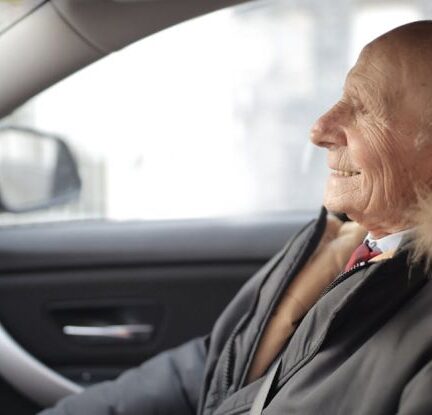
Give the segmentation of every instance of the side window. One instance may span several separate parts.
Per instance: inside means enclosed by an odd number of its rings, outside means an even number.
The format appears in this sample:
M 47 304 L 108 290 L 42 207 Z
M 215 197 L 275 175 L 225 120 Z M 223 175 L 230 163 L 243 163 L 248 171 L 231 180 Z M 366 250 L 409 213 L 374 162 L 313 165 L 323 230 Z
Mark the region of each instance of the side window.
M 143 40 L 94 64 L 45 91 L 14 112 L 4 123 L 16 124 L 59 135 L 69 143 L 79 163 L 83 189 L 79 200 L 66 206 L 29 214 L 0 216 L 0 224 L 98 218 L 122 220 L 133 219 L 160 219 L 206 217 L 274 211 L 308 211 L 319 207 L 327 171 L 324 153 L 309 143 L 309 130 L 313 121 L 339 97 L 345 75 L 363 45 L 379 34 L 402 23 L 421 18 L 426 12 L 421 8 L 425 1 L 395 2 L 389 1 L 377 6 L 365 1 L 336 2 L 280 0 L 266 0 L 240 5 L 189 21 Z

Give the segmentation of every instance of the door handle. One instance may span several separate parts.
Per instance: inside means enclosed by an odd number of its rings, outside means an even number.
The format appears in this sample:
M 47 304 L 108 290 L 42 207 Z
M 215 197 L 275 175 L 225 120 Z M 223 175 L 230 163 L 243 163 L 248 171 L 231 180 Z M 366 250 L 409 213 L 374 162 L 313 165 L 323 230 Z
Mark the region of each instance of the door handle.
M 65 335 L 77 337 L 86 337 L 103 338 L 121 340 L 149 340 L 154 332 L 154 326 L 150 324 L 126 324 L 124 325 L 91 326 L 82 326 L 68 325 L 63 327 L 63 332 Z

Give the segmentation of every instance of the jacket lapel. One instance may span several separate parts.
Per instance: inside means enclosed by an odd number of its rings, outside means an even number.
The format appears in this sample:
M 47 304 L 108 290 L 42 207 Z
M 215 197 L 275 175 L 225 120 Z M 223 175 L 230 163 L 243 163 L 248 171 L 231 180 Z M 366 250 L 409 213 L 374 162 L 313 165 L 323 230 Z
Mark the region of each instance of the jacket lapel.
M 235 366 L 233 379 L 234 389 L 237 389 L 244 384 L 246 374 L 250 365 L 256 350 L 259 339 L 273 311 L 281 296 L 290 282 L 301 268 L 307 259 L 317 247 L 325 228 L 326 222 L 327 210 L 323 208 L 318 219 L 313 226 L 306 228 L 302 234 L 293 240 L 280 263 L 266 279 L 266 283 L 258 288 L 255 294 L 255 301 L 254 306 L 250 311 L 247 318 L 244 323 L 244 329 L 235 339 L 236 362 Z M 241 351 L 249 350 L 248 355 Z

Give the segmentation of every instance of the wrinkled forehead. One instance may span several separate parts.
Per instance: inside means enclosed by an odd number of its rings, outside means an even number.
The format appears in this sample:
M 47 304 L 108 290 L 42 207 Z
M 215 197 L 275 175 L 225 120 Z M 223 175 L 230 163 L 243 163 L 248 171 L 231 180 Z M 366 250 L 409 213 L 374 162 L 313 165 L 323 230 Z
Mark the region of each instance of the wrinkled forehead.
M 347 75 L 344 87 L 345 93 L 366 96 L 366 99 L 378 100 L 380 105 L 387 105 L 390 109 L 408 107 L 416 100 L 416 107 L 419 111 L 420 97 L 423 103 L 425 98 L 429 103 L 432 96 L 432 84 L 429 67 L 425 70 L 424 59 L 417 56 L 411 50 L 392 39 L 381 38 L 364 47 L 356 63 Z
M 432 97 L 432 79 L 431 75 L 432 65 L 432 52 L 430 48 L 419 48 L 413 45 L 413 43 L 401 41 L 397 36 L 384 35 L 366 46 L 360 54 L 356 63 L 349 73 L 346 80 L 349 85 L 352 81 L 355 84 L 368 85 L 399 96 L 400 94 L 407 95 L 411 93 L 425 96 Z
M 400 86 L 401 82 L 406 78 L 405 73 L 406 69 L 399 58 L 397 51 L 393 54 L 386 48 L 382 47 L 378 47 L 379 45 L 370 44 L 365 47 L 360 54 L 357 61 L 347 75 L 345 84 L 348 88 L 351 84 L 379 88 L 388 87 L 391 89 Z

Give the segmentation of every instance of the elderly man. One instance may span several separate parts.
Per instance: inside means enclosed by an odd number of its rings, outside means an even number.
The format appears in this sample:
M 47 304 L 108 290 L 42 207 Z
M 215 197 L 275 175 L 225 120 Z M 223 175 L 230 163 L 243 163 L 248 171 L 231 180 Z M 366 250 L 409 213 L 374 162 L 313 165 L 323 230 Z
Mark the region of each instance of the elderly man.
M 44 414 L 108 415 L 169 414 L 233 415 L 238 414 L 330 414 L 432 414 L 432 287 L 429 278 L 432 206 L 427 199 L 432 190 L 432 124 L 429 116 L 432 99 L 432 22 L 416 22 L 396 29 L 380 37 L 364 48 L 356 64 L 348 74 L 341 100 L 317 121 L 312 129 L 312 142 L 328 150 L 328 162 L 331 172 L 326 191 L 324 204 L 329 211 L 343 212 L 353 221 L 343 223 L 324 208 L 319 218 L 305 228 L 275 257 L 246 284 L 220 317 L 209 337 L 193 341 L 179 348 L 161 355 L 120 377 L 117 381 L 96 386 L 78 396 L 68 398 Z

